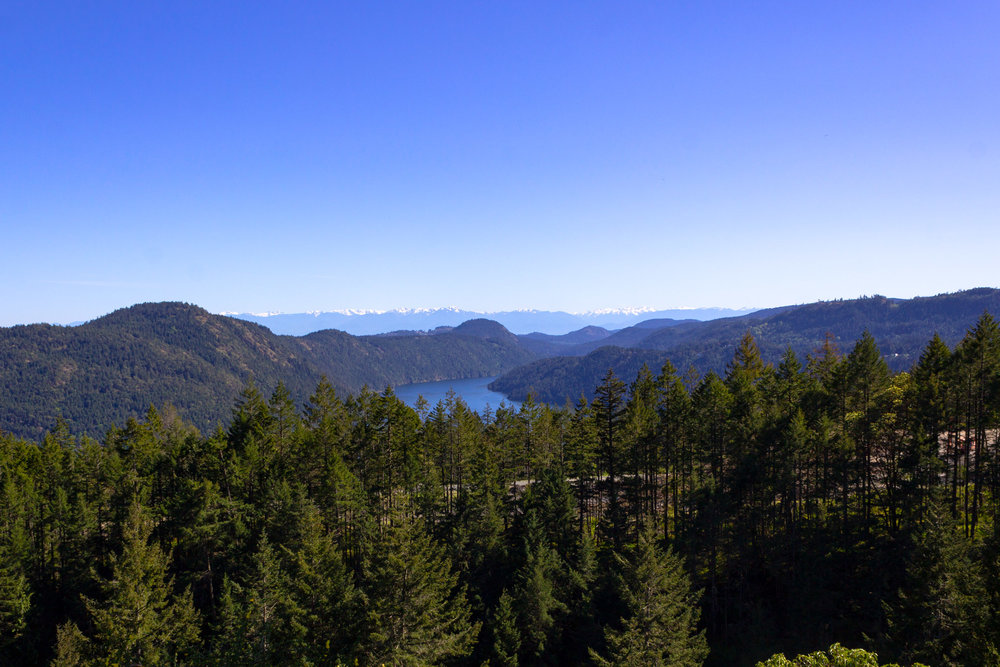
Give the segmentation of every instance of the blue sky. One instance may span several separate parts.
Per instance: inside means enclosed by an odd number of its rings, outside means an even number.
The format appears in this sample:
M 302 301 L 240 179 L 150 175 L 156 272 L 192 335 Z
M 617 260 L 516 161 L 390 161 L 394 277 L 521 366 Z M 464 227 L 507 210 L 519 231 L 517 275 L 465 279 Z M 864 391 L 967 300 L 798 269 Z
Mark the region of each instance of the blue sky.
M 489 2 L 266 3 L 15 1 L 0 3 L 0 324 L 82 321 L 139 301 L 183 300 L 217 312 L 454 306 L 484 311 L 522 308 L 581 310 L 625 306 L 768 306 L 879 293 L 902 298 L 1000 284 L 1000 46 L 1000 7 L 996 3 L 884 2 Z

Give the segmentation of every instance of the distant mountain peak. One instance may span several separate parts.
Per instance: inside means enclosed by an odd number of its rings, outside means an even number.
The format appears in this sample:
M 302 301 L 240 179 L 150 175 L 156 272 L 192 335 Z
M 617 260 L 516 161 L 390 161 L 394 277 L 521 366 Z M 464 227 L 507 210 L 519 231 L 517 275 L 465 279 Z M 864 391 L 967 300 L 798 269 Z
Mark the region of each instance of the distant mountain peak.
M 468 311 L 454 306 L 437 308 L 399 308 L 391 310 L 369 310 L 353 309 L 334 311 L 311 311 L 304 313 L 224 314 L 264 325 L 276 333 L 287 335 L 303 335 L 323 329 L 337 329 L 356 335 L 371 335 L 399 331 L 431 331 L 442 326 L 454 327 L 469 319 L 486 318 L 499 322 L 510 332 L 521 334 L 532 332 L 560 335 L 588 326 L 596 326 L 612 330 L 628 327 L 647 319 L 690 319 L 705 320 L 743 315 L 752 311 L 717 308 L 686 308 L 678 310 L 658 310 L 648 306 L 636 307 L 608 308 L 580 313 L 531 309 L 523 309 L 493 312 Z
M 484 318 L 478 318 L 464 322 L 451 330 L 451 333 L 456 334 L 487 339 L 504 340 L 516 340 L 516 336 L 502 325 L 496 321 Z
M 578 313 L 572 313 L 586 316 L 595 315 L 641 315 L 652 312 L 656 312 L 658 309 L 646 306 L 642 307 L 629 307 L 607 308 L 591 310 Z

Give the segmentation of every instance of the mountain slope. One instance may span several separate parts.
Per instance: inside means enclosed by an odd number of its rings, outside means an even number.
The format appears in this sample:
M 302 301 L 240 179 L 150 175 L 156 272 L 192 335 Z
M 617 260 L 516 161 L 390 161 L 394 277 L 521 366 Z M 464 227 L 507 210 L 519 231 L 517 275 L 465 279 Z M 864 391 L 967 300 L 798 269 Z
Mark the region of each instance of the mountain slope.
M 331 378 L 337 378 L 354 392 L 364 385 L 380 390 L 388 384 L 394 385 L 437 380 L 482 377 L 497 375 L 535 359 L 535 354 L 521 346 L 516 337 L 499 324 L 485 320 L 476 320 L 445 332 L 424 336 L 376 336 L 356 337 L 334 330 L 320 331 L 295 340 L 308 350 L 308 358 L 315 369 Z
M 859 299 L 824 302 L 760 311 L 742 317 L 683 323 L 642 333 L 637 327 L 623 330 L 600 341 L 600 345 L 619 345 L 611 351 L 602 348 L 598 356 L 541 359 L 498 378 L 489 387 L 519 401 L 532 391 L 539 399 L 560 404 L 568 397 L 574 399 L 582 393 L 589 397 L 607 369 L 612 368 L 625 380 L 634 378 L 635 348 L 650 353 L 644 357 L 655 372 L 666 358 L 682 371 L 692 368 L 700 374 L 711 371 L 723 374 L 739 339 L 748 331 L 753 334 L 765 360 L 774 364 L 789 347 L 803 360 L 821 345 L 829 333 L 845 355 L 866 330 L 870 331 L 893 371 L 907 370 L 913 365 L 932 336 L 937 332 L 949 346 L 957 344 L 983 312 L 1000 313 L 1000 289 L 979 288 L 962 292 L 903 300 L 877 296 Z
M 525 401 L 529 395 L 546 402 L 561 406 L 568 401 L 573 405 L 581 395 L 592 401 L 595 388 L 609 368 L 613 368 L 618 376 L 628 381 L 634 379 L 644 364 L 657 372 L 668 357 L 667 352 L 608 346 L 595 350 L 584 356 L 563 356 L 541 359 L 514 369 L 498 378 L 489 385 L 490 389 L 504 394 L 515 401 Z
M 790 346 L 803 360 L 831 333 L 845 354 L 865 329 L 870 330 L 894 371 L 910 368 L 935 331 L 953 346 L 984 311 L 1000 313 L 1000 290 L 985 289 L 907 300 L 880 297 L 792 306 L 706 322 L 646 322 L 612 333 L 592 327 L 559 338 L 535 334 L 517 337 L 496 321 L 478 319 L 428 332 L 358 337 L 332 329 L 297 337 L 276 335 L 262 326 L 233 318 L 213 315 L 195 306 L 176 303 L 140 304 L 76 327 L 37 325 L 0 328 L 0 429 L 35 438 L 62 416 L 74 431 L 100 435 L 112 423 L 122 424 L 130 416 L 143 414 L 150 404 L 172 403 L 182 416 L 204 430 L 225 419 L 246 379 L 253 377 L 266 393 L 281 379 L 297 402 L 304 401 L 324 374 L 340 392 L 356 391 L 366 384 L 377 391 L 389 384 L 502 375 L 491 387 L 518 400 L 533 390 L 539 398 L 559 404 L 591 393 L 609 366 L 629 381 L 644 362 L 655 370 L 668 358 L 681 370 L 724 372 L 739 338 L 747 331 L 753 333 L 766 360 L 773 362 Z M 540 359 L 552 355 L 583 354 Z
M 523 346 L 542 357 L 557 355 L 574 355 L 579 346 L 599 342 L 609 337 L 613 332 L 602 327 L 589 326 L 561 335 L 554 335 L 537 332 L 522 335 L 518 337 Z
M 587 326 L 575 331 L 560 335 L 552 335 L 539 332 L 535 332 L 521 336 L 522 339 L 528 338 L 534 340 L 550 342 L 558 344 L 569 345 L 601 340 L 614 333 L 602 327 L 592 326 Z
M 196 307 L 180 304 L 142 304 L 74 328 L 35 326 L 0 329 L 2 383 L 5 389 L 0 408 L 0 429 L 36 436 L 61 414 L 74 430 L 98 434 L 113 421 L 121 424 L 127 416 L 143 413 L 151 403 L 174 402 L 186 418 L 204 427 L 224 415 L 219 406 L 234 399 L 247 377 L 252 376 L 264 385 L 273 385 L 279 377 L 298 389 L 299 379 L 308 373 L 303 360 L 285 340 L 255 324 L 216 317 Z
M 150 405 L 173 404 L 182 416 L 204 430 L 225 419 L 245 381 L 252 377 L 265 392 L 283 380 L 298 403 L 306 399 L 324 374 L 340 392 L 356 391 L 366 384 L 379 391 L 388 384 L 496 375 L 536 358 L 520 345 L 515 337 L 496 323 L 480 322 L 432 336 L 356 337 L 337 331 L 324 331 L 301 338 L 275 335 L 263 326 L 236 319 L 213 315 L 195 306 L 175 302 L 135 305 L 77 327 L 37 325 L 0 328 L 0 429 L 35 438 L 62 416 L 74 431 L 98 436 L 113 423 L 122 425 L 128 417 L 143 414 Z

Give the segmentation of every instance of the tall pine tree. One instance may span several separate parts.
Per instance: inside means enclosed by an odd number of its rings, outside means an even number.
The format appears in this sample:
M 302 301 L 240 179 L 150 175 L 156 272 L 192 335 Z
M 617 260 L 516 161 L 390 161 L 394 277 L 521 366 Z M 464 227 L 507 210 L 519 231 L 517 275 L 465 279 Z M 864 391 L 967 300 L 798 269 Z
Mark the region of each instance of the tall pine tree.
M 695 667 L 703 663 L 709 652 L 704 632 L 697 629 L 699 616 L 698 595 L 691 590 L 691 583 L 680 558 L 670 549 L 664 552 L 657 544 L 657 537 L 654 528 L 650 526 L 640 534 L 636 550 L 631 559 L 619 558 L 623 570 L 622 597 L 629 614 L 621 620 L 622 626 L 620 630 L 609 628 L 605 632 L 609 651 L 607 659 L 593 651 L 592 658 L 601 666 L 631 667 L 650 666 Z

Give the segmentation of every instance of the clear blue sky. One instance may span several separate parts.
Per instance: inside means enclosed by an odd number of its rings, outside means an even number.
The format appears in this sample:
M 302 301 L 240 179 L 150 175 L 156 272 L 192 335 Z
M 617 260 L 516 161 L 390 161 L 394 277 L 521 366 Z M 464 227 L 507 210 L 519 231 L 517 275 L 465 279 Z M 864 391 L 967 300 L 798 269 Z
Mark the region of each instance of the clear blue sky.
M 139 301 L 184 300 L 216 312 L 455 306 L 484 311 L 517 308 L 580 310 L 621 306 L 767 306 L 877 293 L 905 297 L 1000 284 L 1000 9 L 995 2 L 315 2 L 7 2 L 0 3 L 0 324 L 85 320 Z

